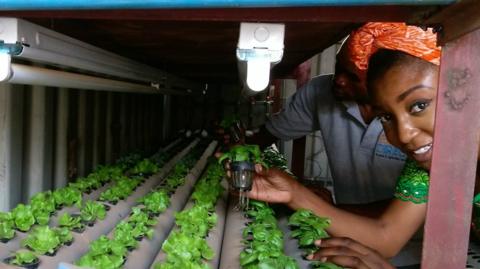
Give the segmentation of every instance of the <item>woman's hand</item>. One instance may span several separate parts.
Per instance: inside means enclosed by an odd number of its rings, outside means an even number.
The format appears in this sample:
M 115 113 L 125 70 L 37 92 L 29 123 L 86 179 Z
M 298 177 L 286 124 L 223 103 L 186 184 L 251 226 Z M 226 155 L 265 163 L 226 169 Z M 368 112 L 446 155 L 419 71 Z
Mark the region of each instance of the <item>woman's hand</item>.
M 291 202 L 294 196 L 296 191 L 301 185 L 296 180 L 286 173 L 275 168 L 267 169 L 258 164 L 255 167 L 256 173 L 254 176 L 252 190 L 247 194 L 250 198 L 267 202 L 276 203 L 285 203 L 287 204 Z
M 329 238 L 327 239 L 318 240 L 314 243 L 321 249 L 315 253 L 307 257 L 308 259 L 332 262 L 338 265 L 354 269 L 396 269 L 391 264 L 376 251 L 357 242 L 349 238 Z

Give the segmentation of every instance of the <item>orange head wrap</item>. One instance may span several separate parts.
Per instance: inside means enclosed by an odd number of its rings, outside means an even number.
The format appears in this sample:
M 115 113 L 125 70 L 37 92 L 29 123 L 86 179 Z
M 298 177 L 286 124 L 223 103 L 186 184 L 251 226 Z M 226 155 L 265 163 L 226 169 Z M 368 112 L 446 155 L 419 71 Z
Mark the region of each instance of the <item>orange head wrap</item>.
M 425 30 L 415 26 L 408 26 L 404 23 L 388 23 L 372 22 L 367 24 L 352 32 L 347 42 L 348 49 L 351 60 L 359 70 L 366 70 L 368 67 L 368 62 L 370 58 L 377 50 L 382 49 L 398 50 L 438 65 L 440 60 L 440 48 L 436 44 L 436 36 L 431 29 Z

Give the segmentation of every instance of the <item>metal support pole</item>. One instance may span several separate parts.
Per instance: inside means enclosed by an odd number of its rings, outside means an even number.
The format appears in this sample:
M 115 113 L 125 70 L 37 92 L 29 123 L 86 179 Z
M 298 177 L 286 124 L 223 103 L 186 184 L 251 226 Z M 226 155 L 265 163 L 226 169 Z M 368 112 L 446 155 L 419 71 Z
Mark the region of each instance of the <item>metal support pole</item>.
M 86 156 L 86 128 L 87 123 L 86 118 L 86 104 L 87 100 L 86 96 L 87 92 L 81 90 L 78 94 L 78 103 L 77 126 L 77 140 L 76 138 L 77 143 L 76 148 L 77 146 L 77 176 L 84 176 L 86 172 L 86 166 L 85 162 Z
M 113 142 L 112 129 L 111 131 L 113 120 L 113 94 L 114 93 L 110 92 L 108 93 L 107 94 L 106 114 L 105 131 L 105 161 L 108 165 L 109 164 L 113 161 L 112 155 L 113 153 L 112 148 Z
M 120 97 L 120 117 L 119 121 L 120 125 L 119 126 L 120 145 L 119 157 L 126 153 L 128 149 L 128 141 L 127 137 L 128 131 L 127 125 L 128 119 L 127 121 L 128 111 L 128 101 L 127 94 L 121 94 Z
M 170 135 L 170 123 L 171 111 L 171 97 L 168 95 L 164 95 L 163 98 L 163 110 L 162 114 L 163 118 L 163 122 L 162 127 L 163 125 L 162 132 L 162 142 L 164 142 L 169 139 Z
M 23 135 L 23 99 L 24 92 L 22 86 L 16 86 L 9 84 L 0 84 L 0 194 L 0 211 L 7 211 L 21 201 L 22 179 L 22 173 Z
M 53 184 L 52 179 L 53 169 L 52 165 L 53 157 L 53 90 L 38 86 L 33 86 L 30 91 L 30 94 L 26 95 L 28 104 L 27 111 L 27 124 L 25 130 L 25 143 L 23 177 L 26 188 L 23 199 L 26 200 L 37 193 L 51 188 Z
M 105 149 L 104 144 L 105 146 L 105 128 L 104 128 L 106 120 L 105 101 L 105 93 L 97 91 L 94 94 L 94 102 L 93 125 L 93 137 L 92 162 L 93 168 L 100 164 L 104 164 Z
M 68 150 L 67 136 L 69 113 L 69 90 L 60 88 L 57 92 L 56 119 L 56 124 L 55 129 L 56 133 L 55 137 L 54 156 L 54 187 L 59 188 L 65 186 L 67 183 L 68 178 L 67 171 L 67 148 Z
M 450 269 L 465 268 L 468 246 L 473 194 L 478 154 L 480 122 L 478 115 L 480 104 L 480 93 L 479 88 L 480 82 L 480 29 L 445 45 L 442 52 L 435 127 L 434 145 L 427 216 L 426 220 L 422 264 L 422 269 L 436 269 L 441 268 Z

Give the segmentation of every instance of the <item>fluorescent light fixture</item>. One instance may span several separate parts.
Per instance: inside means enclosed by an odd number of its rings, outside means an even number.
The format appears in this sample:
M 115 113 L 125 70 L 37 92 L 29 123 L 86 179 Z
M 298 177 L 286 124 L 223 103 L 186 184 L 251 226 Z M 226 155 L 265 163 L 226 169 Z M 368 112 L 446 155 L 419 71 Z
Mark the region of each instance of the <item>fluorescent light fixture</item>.
M 12 59 L 22 59 L 46 67 L 53 67 L 81 73 L 93 78 L 97 77 L 119 81 L 135 81 L 142 85 L 166 85 L 166 88 L 173 88 L 185 91 L 192 90 L 198 91 L 202 88 L 200 84 L 190 82 L 163 71 L 115 54 L 51 30 L 20 19 L 12 18 L 0 18 L 0 54 L 10 54 Z M 5 58 L 0 58 L 0 77 L 1 81 L 5 81 L 5 63 Z M 73 81 L 67 88 L 77 88 Z
M 19 84 L 34 85 L 63 88 L 72 88 L 72 84 L 77 89 L 122 92 L 130 92 L 146 94 L 167 94 L 186 95 L 187 93 L 183 91 L 173 90 L 162 87 L 156 88 L 150 85 L 121 81 L 74 73 L 38 67 L 12 63 L 11 66 L 11 71 L 6 81 L 13 84 Z
M 255 92 L 260 92 L 268 87 L 270 79 L 270 71 L 271 67 L 282 60 L 284 44 L 283 45 L 285 24 L 248 23 L 241 23 L 239 39 L 236 54 L 238 62 L 240 77 L 245 86 L 249 89 Z

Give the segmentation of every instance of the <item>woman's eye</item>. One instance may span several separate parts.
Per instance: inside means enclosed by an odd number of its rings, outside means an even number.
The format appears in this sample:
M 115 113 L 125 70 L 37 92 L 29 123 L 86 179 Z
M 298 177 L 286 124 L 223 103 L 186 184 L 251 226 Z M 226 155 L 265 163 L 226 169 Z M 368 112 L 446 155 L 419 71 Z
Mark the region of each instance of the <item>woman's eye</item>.
M 411 106 L 410 111 L 412 113 L 417 113 L 421 112 L 426 109 L 429 105 L 429 102 L 427 101 L 420 101 L 415 103 Z

